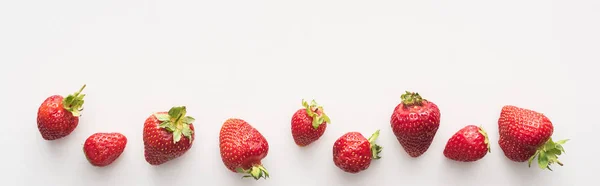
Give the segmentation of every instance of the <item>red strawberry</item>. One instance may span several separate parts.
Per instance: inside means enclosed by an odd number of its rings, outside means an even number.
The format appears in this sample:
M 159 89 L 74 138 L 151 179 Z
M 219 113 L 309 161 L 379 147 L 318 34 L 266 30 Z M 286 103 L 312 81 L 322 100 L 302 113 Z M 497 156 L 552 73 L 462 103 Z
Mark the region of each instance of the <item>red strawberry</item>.
M 370 165 L 372 159 L 380 159 L 379 153 L 382 151 L 382 147 L 378 145 L 374 142 L 379 135 L 379 129 L 367 140 L 360 132 L 349 132 L 343 135 L 335 141 L 333 148 L 333 160 L 335 165 L 342 170 L 346 172 L 355 174 L 367 169 Z
M 76 128 L 79 122 L 80 112 L 82 109 L 85 94 L 81 94 L 82 90 L 87 86 L 85 84 L 79 91 L 64 98 L 60 95 L 53 95 L 47 98 L 41 105 L 38 110 L 37 121 L 37 126 L 44 140 L 54 140 L 59 139 L 68 135 Z
M 330 123 L 330 119 L 324 112 L 322 106 L 317 105 L 317 104 L 313 99 L 310 105 L 304 100 L 302 100 L 302 105 L 304 108 L 296 111 L 292 117 L 291 124 L 291 129 L 293 138 L 295 142 L 298 146 L 306 146 L 319 139 L 324 133 L 328 124 Z
M 178 107 L 173 107 L 167 112 L 159 112 L 154 114 L 147 118 L 144 124 L 143 134 L 144 148 L 144 154 L 147 162 L 152 165 L 159 165 L 179 157 L 181 156 L 191 148 L 194 138 L 194 127 L 192 123 L 196 120 L 190 116 L 186 116 L 186 106 L 180 106 Z
M 417 93 L 405 91 L 407 92 L 401 96 L 402 102 L 396 106 L 391 117 L 391 127 L 397 139 L 406 152 L 412 157 L 418 157 L 427 151 L 432 142 L 440 124 L 440 111 L 436 104 L 423 98 Z
M 484 157 L 490 150 L 490 145 L 488 137 L 486 132 L 480 127 L 473 125 L 468 125 L 457 132 L 449 139 L 446 145 L 443 153 L 447 158 L 458 161 L 465 162 L 471 162 L 476 161 Z
M 219 140 L 221 157 L 224 164 L 230 171 L 247 174 L 242 178 L 251 177 L 256 180 L 269 177 L 267 170 L 262 165 L 261 160 L 267 156 L 269 148 L 268 142 L 260 132 L 248 123 L 242 119 L 230 118 L 224 122 L 220 131 Z
M 102 167 L 109 165 L 113 162 L 121 155 L 125 148 L 127 143 L 127 138 L 123 135 L 119 133 L 95 133 L 88 137 L 84 144 L 83 150 L 85 155 L 87 159 L 92 165 Z
M 505 155 L 508 159 L 518 162 L 528 161 L 530 167 L 533 159 L 537 156 L 539 168 L 552 170 L 550 166 L 555 162 L 561 166 L 564 165 L 558 160 L 558 156 L 564 152 L 562 145 L 569 140 L 562 140 L 555 142 L 551 138 L 554 129 L 552 122 L 543 114 L 532 110 L 509 105 L 507 105 L 502 108 L 498 122 L 500 139 L 499 144 Z

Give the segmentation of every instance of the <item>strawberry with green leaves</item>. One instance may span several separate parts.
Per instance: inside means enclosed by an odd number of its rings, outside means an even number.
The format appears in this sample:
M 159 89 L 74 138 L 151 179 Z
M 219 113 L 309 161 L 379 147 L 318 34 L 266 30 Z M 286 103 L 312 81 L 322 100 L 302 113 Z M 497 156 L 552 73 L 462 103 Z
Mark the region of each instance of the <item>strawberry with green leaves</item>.
M 382 152 L 382 147 L 375 143 L 375 141 L 379 135 L 379 129 L 367 140 L 361 133 L 357 132 L 350 132 L 346 133 L 337 139 L 334 144 L 333 149 L 333 160 L 335 165 L 343 171 L 350 173 L 355 174 L 368 169 L 370 165 L 372 160 L 376 160 L 382 157 L 378 154 Z
M 538 166 L 542 169 L 552 170 L 551 165 L 555 163 L 562 166 L 562 162 L 558 160 L 558 156 L 565 152 L 563 146 L 568 140 L 553 141 L 552 136 L 554 129 L 552 122 L 543 114 L 533 110 L 510 105 L 507 105 L 502 108 L 498 121 L 499 129 L 499 140 L 498 142 L 506 157 L 513 161 L 522 162 L 528 161 L 530 167 L 532 162 L 537 156 Z
M 146 119 L 143 130 L 144 154 L 147 162 L 152 165 L 160 165 L 181 156 L 191 148 L 194 140 L 194 127 L 192 123 L 196 120 L 190 116 L 186 116 L 187 111 L 185 106 L 176 106 L 178 107 L 173 107 L 167 112 L 158 112 L 153 114 Z
M 219 135 L 219 144 L 222 161 L 226 167 L 228 169 L 233 172 L 244 174 L 243 178 L 247 178 L 251 177 L 256 180 L 269 178 L 269 173 L 262 164 L 262 160 L 268 155 L 269 147 L 268 141 L 265 138 L 257 129 L 244 120 L 236 118 L 230 118 L 225 121 L 222 126 Z
M 49 97 L 42 103 L 38 109 L 37 118 L 37 125 L 43 139 L 48 140 L 54 140 L 62 138 L 70 134 L 78 126 L 79 120 L 84 102 L 84 98 L 85 94 L 80 94 L 87 85 L 83 85 L 80 90 L 64 98 L 60 95 L 53 95 Z
M 457 132 L 448 140 L 443 153 L 446 157 L 452 160 L 463 162 L 471 162 L 476 161 L 483 158 L 487 153 L 491 152 L 490 147 L 489 139 L 487 134 L 483 128 L 473 125 L 467 125 L 461 129 Z
M 301 147 L 306 146 L 318 140 L 324 133 L 328 124 L 331 123 L 330 119 L 325 113 L 322 106 L 318 105 L 315 100 L 311 101 L 310 105 L 304 100 L 302 100 L 302 105 L 304 108 L 297 110 L 292 117 L 291 124 L 291 128 L 292 136 L 296 144 Z
M 398 141 L 410 157 L 418 157 L 425 153 L 431 145 L 439 127 L 441 114 L 437 105 L 431 101 L 423 98 L 419 94 L 419 93 L 406 91 L 406 93 L 401 96 L 401 102 L 395 108 L 391 116 L 390 125 Z

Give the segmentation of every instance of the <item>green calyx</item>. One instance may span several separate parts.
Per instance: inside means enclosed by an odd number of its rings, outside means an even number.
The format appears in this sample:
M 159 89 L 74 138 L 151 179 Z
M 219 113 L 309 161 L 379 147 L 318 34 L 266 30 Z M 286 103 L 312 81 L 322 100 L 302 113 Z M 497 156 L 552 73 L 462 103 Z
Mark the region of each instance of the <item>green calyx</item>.
M 528 163 L 530 168 L 532 161 L 536 156 L 538 160 L 538 164 L 541 169 L 547 169 L 551 171 L 552 171 L 551 167 L 550 167 L 553 163 L 557 163 L 558 165 L 563 166 L 563 163 L 558 160 L 558 156 L 565 152 L 563 147 L 561 146 L 564 144 L 569 140 L 567 139 L 554 142 L 551 137 L 545 144 L 538 148 L 535 154 L 529 158 Z
M 239 173 L 247 174 L 242 177 L 242 178 L 246 178 L 251 177 L 255 179 L 256 180 L 260 180 L 258 179 L 262 178 L 266 179 L 269 178 L 269 174 L 267 170 L 261 165 L 256 165 L 247 170 L 245 170 L 241 168 L 237 168 L 236 171 Z
M 376 144 L 375 141 L 378 137 L 380 132 L 380 130 L 377 130 L 376 132 L 372 134 L 372 135 L 368 140 L 370 144 L 370 147 L 372 155 L 372 159 L 379 159 L 382 157 L 379 155 L 382 151 L 383 147 Z
M 308 104 L 303 98 L 302 102 L 302 106 L 306 108 L 306 113 L 313 119 L 312 121 L 312 125 L 316 130 L 324 121 L 327 125 L 331 123 L 330 119 L 324 112 L 323 107 L 317 104 L 315 100 L 312 100 L 310 104 Z
M 193 140 L 192 136 L 193 132 L 189 126 L 196 120 L 190 116 L 186 116 L 186 106 L 179 106 L 177 107 L 172 107 L 168 112 L 168 114 L 157 114 L 159 113 L 154 114 L 157 119 L 163 123 L 158 126 L 165 129 L 168 131 L 173 133 L 173 143 L 179 142 L 182 136 L 188 137 L 191 144 Z
M 83 110 L 84 99 L 83 101 L 85 94 L 81 94 L 81 93 L 86 86 L 85 84 L 80 88 L 81 89 L 73 94 L 68 95 L 67 97 L 63 99 L 62 104 L 63 104 L 63 108 L 72 113 L 73 116 L 78 117 L 82 114 L 79 112 Z
M 416 105 L 417 106 L 421 106 L 423 101 L 426 101 L 418 94 L 420 93 L 406 91 L 405 93 L 401 95 L 401 99 L 402 103 L 406 106 L 412 106 Z
M 489 139 L 487 134 L 484 129 L 480 126 L 478 131 L 485 137 L 484 142 L 487 146 L 488 153 L 491 153 L 491 151 Z

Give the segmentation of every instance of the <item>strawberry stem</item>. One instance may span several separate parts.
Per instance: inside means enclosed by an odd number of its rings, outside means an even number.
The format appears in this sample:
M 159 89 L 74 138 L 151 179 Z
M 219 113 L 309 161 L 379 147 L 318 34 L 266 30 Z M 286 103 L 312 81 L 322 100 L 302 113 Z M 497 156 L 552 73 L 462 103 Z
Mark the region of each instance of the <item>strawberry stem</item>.
M 323 107 L 317 104 L 315 100 L 312 100 L 310 104 L 308 104 L 303 98 L 302 102 L 302 106 L 306 109 L 307 116 L 308 115 L 313 119 L 312 124 L 312 125 L 314 129 L 318 129 L 319 126 L 324 123 L 327 124 L 331 123 L 330 118 L 324 113 L 323 108 Z
M 558 156 L 565 152 L 563 147 L 561 146 L 564 144 L 569 140 L 567 139 L 554 142 L 551 137 L 550 139 L 548 139 L 546 143 L 538 148 L 535 154 L 529 158 L 528 162 L 528 166 L 531 167 L 531 164 L 533 160 L 537 157 L 538 162 L 538 166 L 542 169 L 547 169 L 551 171 L 552 171 L 551 166 L 553 163 L 557 163 L 558 165 L 563 166 L 563 163 L 558 160 Z
M 480 133 L 485 137 L 484 142 L 487 146 L 488 153 L 491 153 L 491 151 L 489 139 L 487 134 L 484 129 L 480 126 L 478 127 L 479 129 L 479 133 Z
M 87 85 L 85 83 L 78 91 L 74 93 L 69 95 L 65 98 L 63 100 L 63 108 L 72 113 L 73 116 L 78 117 L 82 114 L 79 113 L 84 109 L 82 107 L 84 103 L 83 97 L 84 99 L 85 94 L 81 94 L 81 93 Z
M 380 130 L 378 130 L 374 133 L 373 133 L 371 137 L 369 137 L 368 142 L 370 143 L 370 147 L 372 155 L 372 159 L 379 159 L 382 157 L 378 154 L 380 154 L 383 148 L 384 147 L 382 147 L 375 143 L 375 140 L 378 138 Z
M 420 93 L 405 91 L 405 93 L 401 95 L 401 99 L 403 104 L 406 106 L 421 106 L 424 100 L 419 94 Z
M 242 177 L 243 178 L 247 178 L 251 177 L 255 179 L 256 180 L 260 180 L 258 179 L 263 178 L 265 179 L 269 178 L 269 174 L 267 170 L 261 165 L 254 165 L 254 166 L 247 170 L 245 170 L 242 168 L 238 168 L 235 170 L 239 173 L 242 173 L 247 174 Z
M 168 112 L 168 114 L 154 114 L 157 119 L 163 122 L 158 126 L 165 129 L 169 132 L 173 132 L 173 143 L 176 143 L 180 141 L 182 136 L 189 138 L 189 142 L 192 143 L 193 139 L 192 136 L 193 132 L 190 126 L 195 120 L 192 116 L 185 116 L 187 112 L 185 106 L 179 106 L 177 107 L 172 107 Z

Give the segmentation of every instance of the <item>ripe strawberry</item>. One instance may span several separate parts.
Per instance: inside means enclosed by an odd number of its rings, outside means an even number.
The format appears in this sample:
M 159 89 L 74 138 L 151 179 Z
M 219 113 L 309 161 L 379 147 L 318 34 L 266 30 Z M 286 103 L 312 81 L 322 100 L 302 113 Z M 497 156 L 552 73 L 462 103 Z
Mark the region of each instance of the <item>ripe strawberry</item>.
M 127 138 L 123 135 L 119 133 L 95 133 L 88 137 L 84 144 L 83 150 L 85 155 L 87 159 L 92 165 L 102 167 L 109 165 L 113 162 L 121 155 L 125 148 L 127 143 Z
M 302 105 L 304 108 L 296 111 L 292 117 L 291 124 L 291 129 L 293 138 L 295 142 L 298 146 L 306 146 L 319 139 L 324 133 L 328 124 L 331 122 L 328 116 L 324 112 L 322 106 L 317 105 L 317 104 L 313 99 L 310 105 L 304 100 L 302 100 Z
M 465 162 L 471 162 L 476 161 L 484 157 L 490 150 L 490 145 L 488 137 L 486 132 L 480 127 L 473 125 L 468 125 L 457 132 L 449 139 L 446 145 L 443 153 L 447 158 L 458 161 Z
M 38 109 L 37 120 L 37 126 L 44 140 L 54 140 L 62 138 L 70 134 L 77 126 L 79 122 L 80 112 L 82 109 L 85 94 L 81 94 L 82 90 L 87 86 L 85 84 L 79 91 L 69 95 L 65 99 L 60 95 L 52 95 L 45 100 Z
M 507 105 L 502 108 L 500 116 L 498 121 L 500 138 L 498 142 L 506 157 L 513 161 L 520 162 L 528 161 L 530 167 L 533 160 L 537 155 L 539 168 L 552 170 L 550 166 L 555 162 L 561 166 L 564 165 L 558 160 L 558 156 L 564 152 L 562 145 L 569 140 L 562 140 L 555 142 L 551 138 L 554 129 L 552 122 L 543 114 L 532 110 L 509 105 Z
M 342 170 L 346 172 L 355 174 L 367 169 L 370 165 L 372 159 L 380 159 L 379 153 L 382 151 L 382 147 L 378 145 L 374 142 L 380 134 L 378 129 L 368 140 L 361 134 L 358 132 L 349 132 L 343 135 L 335 141 L 333 148 L 333 160 L 335 165 Z
M 268 142 L 260 132 L 248 123 L 242 119 L 230 118 L 224 122 L 220 131 L 219 140 L 221 157 L 224 164 L 230 171 L 247 174 L 242 178 L 251 177 L 257 180 L 261 178 L 261 177 L 265 179 L 269 177 L 267 170 L 262 165 L 261 160 L 267 156 L 269 148 Z
M 179 157 L 181 156 L 191 148 L 194 138 L 194 127 L 192 123 L 196 120 L 190 116 L 186 116 L 186 106 L 179 106 L 177 107 L 173 107 L 167 112 L 159 112 L 155 113 L 146 119 L 143 130 L 144 152 L 145 158 L 148 163 L 152 165 L 159 165 Z
M 396 106 L 391 117 L 391 127 L 397 139 L 406 152 L 412 157 L 418 157 L 427 151 L 432 142 L 440 124 L 440 111 L 436 104 L 423 98 L 417 93 L 405 91 L 407 92 L 401 96 L 401 103 Z

